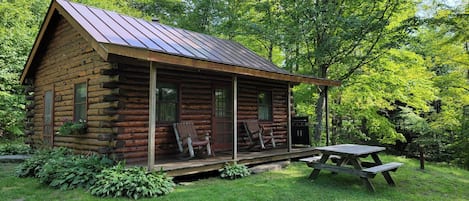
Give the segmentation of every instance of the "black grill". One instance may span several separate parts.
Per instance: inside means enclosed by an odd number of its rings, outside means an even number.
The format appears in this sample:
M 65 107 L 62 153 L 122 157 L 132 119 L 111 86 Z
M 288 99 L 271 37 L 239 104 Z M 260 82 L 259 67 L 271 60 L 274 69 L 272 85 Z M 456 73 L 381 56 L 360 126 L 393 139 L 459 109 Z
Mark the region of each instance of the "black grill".
M 291 123 L 292 127 L 292 144 L 295 145 L 311 145 L 310 141 L 309 128 L 309 124 L 308 117 L 292 117 Z

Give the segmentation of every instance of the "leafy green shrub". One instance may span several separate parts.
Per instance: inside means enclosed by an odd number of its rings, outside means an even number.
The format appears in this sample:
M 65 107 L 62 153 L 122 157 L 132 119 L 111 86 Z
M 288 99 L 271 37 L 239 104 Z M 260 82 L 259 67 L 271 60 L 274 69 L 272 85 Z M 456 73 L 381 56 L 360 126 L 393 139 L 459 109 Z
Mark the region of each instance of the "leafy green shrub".
M 37 177 L 38 174 L 42 169 L 49 159 L 54 158 L 61 157 L 72 154 L 71 150 L 70 149 L 62 148 L 56 148 L 52 149 L 46 149 L 37 151 L 36 153 L 31 156 L 31 158 L 27 159 L 16 168 L 16 176 L 21 177 Z
M 97 180 L 95 184 L 90 189 L 91 194 L 102 197 L 110 196 L 115 197 L 125 196 L 130 198 L 137 199 L 143 197 L 154 197 L 167 194 L 172 191 L 176 184 L 171 180 L 173 179 L 162 172 L 148 172 L 145 168 L 141 167 L 125 168 L 124 164 L 120 163 L 112 168 L 102 170 L 101 174 L 96 176 Z
M 249 176 L 251 173 L 249 169 L 245 165 L 236 163 L 230 164 L 227 163 L 223 168 L 219 170 L 220 174 L 220 177 L 226 179 L 234 179 L 241 178 L 247 176 Z
M 32 153 L 32 149 L 29 146 L 29 145 L 22 143 L 7 143 L 5 144 L 0 144 L 0 155 L 9 155 L 24 154 L 28 154 Z
M 62 190 L 72 189 L 80 187 L 84 188 L 88 188 L 95 183 L 96 179 L 96 175 L 100 173 L 103 168 L 110 167 L 113 163 L 113 161 L 104 157 L 100 157 L 96 155 L 85 156 L 83 155 L 66 155 L 52 158 L 47 161 L 39 172 L 37 176 L 39 177 L 41 183 L 47 184 L 52 187 L 61 189 Z

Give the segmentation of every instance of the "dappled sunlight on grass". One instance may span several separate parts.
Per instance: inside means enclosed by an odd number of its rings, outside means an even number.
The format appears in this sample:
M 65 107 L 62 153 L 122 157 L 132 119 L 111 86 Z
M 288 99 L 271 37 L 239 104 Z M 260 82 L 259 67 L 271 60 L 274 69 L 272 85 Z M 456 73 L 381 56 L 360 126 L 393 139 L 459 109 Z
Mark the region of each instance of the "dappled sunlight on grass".
M 322 171 L 316 180 L 311 181 L 308 177 L 313 169 L 301 162 L 293 162 L 285 169 L 261 173 L 235 180 L 224 180 L 216 177 L 185 183 L 176 187 L 175 191 L 167 195 L 156 198 L 141 199 L 141 200 L 172 201 L 225 200 L 229 201 L 248 200 L 292 200 L 296 201 L 307 200 L 339 200 L 362 201 L 371 200 L 375 201 L 414 200 L 469 200 L 469 171 L 432 163 L 426 163 L 426 170 L 419 170 L 419 161 L 402 157 L 398 157 L 387 155 L 380 156 L 384 163 L 393 161 L 405 163 L 397 171 L 391 173 L 397 187 L 390 187 L 380 173 L 372 181 L 376 189 L 374 193 L 368 192 L 361 179 L 355 176 L 343 174 L 332 174 L 327 171 Z M 14 170 L 14 165 L 0 164 L 0 194 L 4 195 L 1 200 L 79 200 L 129 200 L 124 198 L 95 198 L 83 189 L 64 191 L 56 190 L 40 184 L 36 179 L 28 178 L 17 178 L 13 176 Z

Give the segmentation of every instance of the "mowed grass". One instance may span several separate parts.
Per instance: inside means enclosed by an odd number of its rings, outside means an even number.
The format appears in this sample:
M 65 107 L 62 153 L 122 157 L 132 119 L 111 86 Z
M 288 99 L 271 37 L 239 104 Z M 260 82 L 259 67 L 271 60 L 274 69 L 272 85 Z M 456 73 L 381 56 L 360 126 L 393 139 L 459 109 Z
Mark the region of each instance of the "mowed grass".
M 382 175 L 378 175 L 372 181 L 376 188 L 376 192 L 372 193 L 368 191 L 358 177 L 341 174 L 333 175 L 326 171 L 321 172 L 318 179 L 312 182 L 307 178 L 312 169 L 299 162 L 293 162 L 284 170 L 267 172 L 232 181 L 215 178 L 211 178 L 178 185 L 174 191 L 168 195 L 161 197 L 141 200 L 179 200 L 183 201 L 198 200 L 237 200 L 279 200 L 283 201 L 314 200 L 355 200 L 359 201 L 366 200 L 445 200 L 469 200 L 469 171 L 441 164 L 426 163 L 426 170 L 420 170 L 418 161 L 399 157 L 382 155 L 381 159 L 385 162 L 397 161 L 405 163 L 397 172 L 391 173 L 397 185 L 393 187 L 388 186 Z M 101 198 L 95 197 L 83 189 L 64 191 L 53 189 L 40 184 L 37 179 L 29 178 L 15 178 L 14 169 L 17 164 L 0 163 L 0 200 L 23 200 L 28 201 L 45 200 L 49 201 L 56 200 L 129 200 L 125 198 Z

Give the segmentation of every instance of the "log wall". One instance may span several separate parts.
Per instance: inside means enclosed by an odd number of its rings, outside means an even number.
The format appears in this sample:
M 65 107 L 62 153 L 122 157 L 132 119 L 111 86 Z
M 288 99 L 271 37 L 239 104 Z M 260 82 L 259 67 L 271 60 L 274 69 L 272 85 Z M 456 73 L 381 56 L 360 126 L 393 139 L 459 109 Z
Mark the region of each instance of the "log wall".
M 115 76 L 103 75 L 103 71 L 113 68 L 113 65 L 105 61 L 98 55 L 84 38 L 63 18 L 59 17 L 52 29 L 48 31 L 48 36 L 43 40 L 46 44 L 37 56 L 40 58 L 35 66 L 34 73 L 27 78 L 33 87 L 33 92 L 27 92 L 32 102 L 29 110 L 32 114 L 29 120 L 31 126 L 27 128 L 26 133 L 33 133 L 31 136 L 31 143 L 37 147 L 43 146 L 44 100 L 43 101 L 45 91 L 52 90 L 54 94 L 53 127 L 54 134 L 63 123 L 65 119 L 69 120 L 73 119 L 73 102 L 74 84 L 87 82 L 87 104 L 88 110 L 87 115 L 88 133 L 83 135 L 71 135 L 63 136 L 53 134 L 53 146 L 62 146 L 72 148 L 79 152 L 86 152 L 109 153 L 115 145 L 117 144 L 105 136 L 116 134 L 115 130 L 111 126 L 114 117 L 107 115 L 106 112 L 109 108 L 116 107 L 118 102 L 105 100 L 106 96 L 112 95 L 114 90 L 102 87 L 102 83 L 118 79 Z
M 42 146 L 44 110 L 44 93 L 48 90 L 53 90 L 54 96 L 53 129 L 55 133 L 62 124 L 65 119 L 73 119 L 73 100 L 74 84 L 87 82 L 87 117 L 88 133 L 83 135 L 69 135 L 65 136 L 53 135 L 53 145 L 68 147 L 80 152 L 94 152 L 108 155 L 120 160 L 125 159 L 129 163 L 143 162 L 147 160 L 149 72 L 149 66 L 142 63 L 123 62 L 114 64 L 104 61 L 92 48 L 87 41 L 61 17 L 56 24 L 49 32 L 49 36 L 44 47 L 41 52 L 33 73 L 27 77 L 27 96 L 31 103 L 27 105 L 26 134 L 30 135 L 31 143 L 35 146 Z M 157 64 L 157 81 L 176 83 L 179 87 L 179 104 L 178 121 L 193 121 L 201 135 L 207 132 L 212 132 L 213 96 L 213 87 L 221 85 L 231 86 L 232 79 L 231 75 L 185 68 L 180 66 L 170 66 Z M 278 82 L 247 77 L 238 77 L 238 128 L 240 138 L 244 137 L 244 130 L 241 126 L 242 120 L 257 119 L 257 95 L 259 91 L 272 91 L 273 121 L 260 122 L 265 126 L 274 129 L 277 142 L 281 145 L 286 143 L 287 107 L 287 84 L 283 82 Z M 171 124 L 157 124 L 155 139 L 156 143 L 155 150 L 157 158 L 177 154 L 177 147 L 173 130 Z M 240 139 L 238 144 L 242 147 L 244 141 Z
M 116 111 L 119 118 L 113 125 L 118 131 L 117 140 L 122 142 L 124 147 L 115 149 L 118 156 L 130 163 L 147 161 L 148 104 L 149 66 L 137 66 L 126 64 L 120 64 L 117 71 L 120 79 L 114 86 L 120 90 L 119 101 L 123 106 Z M 231 86 L 232 77 L 230 75 L 196 71 L 180 68 L 157 64 L 157 81 L 162 82 L 168 82 L 177 84 L 179 88 L 179 113 L 178 120 L 183 121 L 192 121 L 197 128 L 198 133 L 202 135 L 207 132 L 212 132 L 212 115 L 214 106 L 212 102 L 213 86 L 226 85 Z M 259 91 L 272 91 L 273 117 L 272 121 L 262 123 L 265 127 L 274 129 L 274 134 L 280 145 L 286 143 L 287 100 L 287 85 L 283 83 L 277 83 L 264 80 L 255 80 L 248 78 L 239 78 L 238 97 L 238 127 L 240 138 L 244 136 L 244 130 L 241 125 L 241 121 L 251 119 L 257 119 L 257 95 Z M 178 153 L 174 132 L 171 124 L 156 124 L 155 147 L 156 158 L 167 157 Z M 241 147 L 245 141 L 239 140 Z

